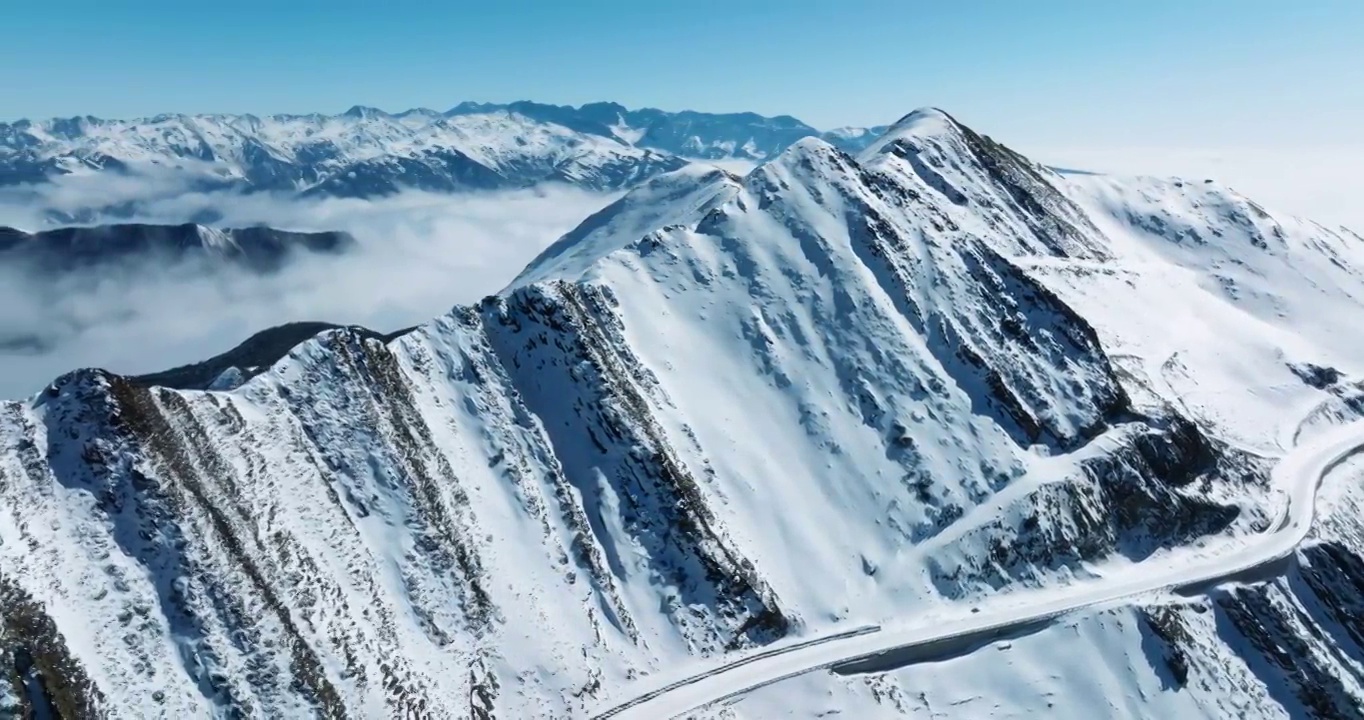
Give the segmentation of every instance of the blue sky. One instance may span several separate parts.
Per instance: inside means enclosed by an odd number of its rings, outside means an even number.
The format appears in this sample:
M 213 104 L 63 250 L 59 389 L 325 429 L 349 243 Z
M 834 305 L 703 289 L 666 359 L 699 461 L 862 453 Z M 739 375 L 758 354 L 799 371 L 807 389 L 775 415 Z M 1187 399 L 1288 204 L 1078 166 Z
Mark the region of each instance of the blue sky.
M 59 3 L 13 3 L 3 10 L 6 40 L 0 44 L 0 119 L 88 114 L 118 118 L 169 112 L 339 112 L 356 103 L 396 110 L 419 106 L 444 109 L 462 100 L 577 103 L 608 99 L 632 106 L 792 114 L 819 127 L 888 122 L 917 106 L 938 105 L 1000 138 L 1028 144 L 1214 146 L 1354 143 L 1364 105 L 1364 3 L 1359 0 L 1184 0 L 978 0 L 974 2 L 751 0 L 516 2 L 364 2 L 196 2 L 67 0 Z

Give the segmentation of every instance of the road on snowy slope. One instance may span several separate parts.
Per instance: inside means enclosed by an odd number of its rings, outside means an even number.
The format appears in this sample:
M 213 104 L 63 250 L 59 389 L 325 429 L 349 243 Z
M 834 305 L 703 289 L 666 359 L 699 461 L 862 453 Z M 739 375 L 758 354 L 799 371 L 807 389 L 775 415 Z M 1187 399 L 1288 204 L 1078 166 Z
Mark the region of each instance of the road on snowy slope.
M 869 627 L 765 650 L 667 683 L 663 677 L 646 681 L 653 687 L 628 700 L 620 700 L 591 717 L 599 719 L 631 720 L 668 718 L 809 672 L 826 668 L 847 674 L 885 670 L 970 651 L 998 640 L 1030 632 L 1067 613 L 1158 592 L 1195 595 L 1223 582 L 1263 578 L 1275 573 L 1309 533 L 1314 518 L 1316 493 L 1325 475 L 1351 456 L 1364 451 L 1364 420 L 1335 429 L 1289 452 L 1272 471 L 1273 486 L 1287 490 L 1287 499 L 1278 518 L 1267 531 L 1231 553 L 1202 561 L 1138 573 L 1124 572 L 1120 578 L 1029 594 L 1027 599 L 1002 598 L 956 618 L 937 618 L 928 626 Z

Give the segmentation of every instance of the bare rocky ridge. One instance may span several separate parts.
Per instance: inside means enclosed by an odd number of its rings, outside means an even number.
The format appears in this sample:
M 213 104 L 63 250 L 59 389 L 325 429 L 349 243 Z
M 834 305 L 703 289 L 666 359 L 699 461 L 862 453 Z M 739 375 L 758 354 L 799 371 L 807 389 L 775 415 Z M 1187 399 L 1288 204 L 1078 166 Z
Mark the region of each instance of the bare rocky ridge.
M 203 383 L 73 372 L 30 400 L 0 404 L 0 602 L 5 602 L 3 707 L 22 713 L 164 716 L 582 717 L 641 675 L 814 631 L 1064 583 L 1203 542 L 1236 542 L 1268 517 L 1267 460 L 1219 436 L 1227 433 L 1115 360 L 1117 310 L 1085 302 L 1086 286 L 1050 269 L 1121 274 L 1126 247 L 1075 186 L 936 110 L 910 114 L 855 157 L 817 138 L 803 139 L 745 178 L 694 166 L 650 180 L 547 250 L 506 291 L 391 339 L 352 328 L 326 329 L 232 391 L 171 390 Z M 1255 587 L 1213 594 L 1221 617 L 1286 674 L 1269 699 L 1286 710 L 1345 659 L 1327 659 L 1294 671 L 1313 643 Z M 1190 689 L 1217 653 L 1250 654 L 1223 623 L 1210 639 L 1183 608 L 1151 608 L 1143 624 L 1163 669 Z M 1312 594 L 1348 605 L 1358 545 L 1351 540 L 1310 550 Z M 893 715 L 915 708 L 893 673 L 855 682 L 854 698 Z M 1346 682 L 1308 710 L 1326 718 L 1358 696 Z M 1302 393 L 1328 392 L 1296 379 Z
M 323 322 L 295 322 L 260 331 L 226 352 L 203 361 L 158 372 L 129 378 L 135 385 L 156 386 L 185 390 L 230 390 L 269 368 L 288 354 L 293 348 L 326 331 L 342 328 L 344 326 Z M 383 333 L 357 326 L 348 326 L 349 330 L 363 337 L 389 342 L 415 328 L 407 328 L 389 333 Z

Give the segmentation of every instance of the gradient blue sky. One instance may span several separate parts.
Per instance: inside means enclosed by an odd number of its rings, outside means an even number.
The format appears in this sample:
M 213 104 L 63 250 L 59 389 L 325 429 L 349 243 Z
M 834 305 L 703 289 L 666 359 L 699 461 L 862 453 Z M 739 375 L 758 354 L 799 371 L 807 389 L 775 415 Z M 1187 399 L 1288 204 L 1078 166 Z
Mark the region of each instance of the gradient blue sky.
M 632 106 L 791 114 L 817 126 L 885 123 L 920 105 L 938 105 L 1000 138 L 1033 145 L 1294 146 L 1356 142 L 1364 106 L 1364 0 L 1140 0 L 979 0 L 975 2 L 751 0 L 516 2 L 340 2 L 67 1 L 10 3 L 1 14 L 6 32 L 0 51 L 0 119 L 88 114 L 122 118 L 168 112 L 338 112 L 358 103 L 396 111 L 419 105 L 443 110 L 462 100 L 501 101 L 524 99 L 571 104 L 608 99 Z

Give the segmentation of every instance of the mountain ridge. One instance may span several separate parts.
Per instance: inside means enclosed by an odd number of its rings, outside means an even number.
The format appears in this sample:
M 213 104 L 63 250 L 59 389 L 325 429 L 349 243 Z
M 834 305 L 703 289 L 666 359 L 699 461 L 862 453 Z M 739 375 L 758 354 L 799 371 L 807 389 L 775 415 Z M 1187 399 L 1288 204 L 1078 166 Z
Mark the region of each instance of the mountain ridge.
M 508 110 L 594 134 L 620 138 L 634 144 L 666 151 L 684 157 L 715 160 L 728 159 L 765 160 L 775 156 L 802 137 L 815 136 L 849 150 L 860 150 L 865 139 L 873 138 L 885 130 L 885 126 L 857 128 L 845 127 L 830 131 L 821 131 L 789 115 L 765 116 L 751 112 L 717 113 L 690 111 L 665 111 L 655 108 L 630 109 L 613 102 L 594 102 L 579 106 L 546 104 L 529 101 L 518 101 L 509 103 L 461 103 L 445 112 L 447 116 L 494 110 Z
M 0 186 L 23 188 L 59 180 L 64 176 L 106 173 L 174 179 L 179 191 L 295 193 L 315 197 L 379 197 L 407 189 L 447 192 L 483 191 L 561 182 L 591 190 L 622 190 L 695 159 L 759 161 L 774 156 L 799 138 L 821 133 L 788 115 L 769 118 L 751 113 L 720 114 L 627 109 L 612 103 L 591 103 L 577 108 L 521 101 L 503 104 L 463 103 L 444 113 L 418 108 L 396 114 L 358 105 L 336 115 L 165 114 L 129 120 L 107 120 L 89 116 L 0 123 Z M 127 216 L 136 214 L 137 205 L 112 204 L 95 208 L 64 208 L 58 219 L 87 221 L 98 213 Z M 844 130 L 825 136 L 845 147 L 854 149 L 874 137 L 878 129 Z
M 462 192 L 522 188 L 556 181 L 600 192 L 626 188 L 650 176 L 685 165 L 684 159 L 599 136 L 591 136 L 508 112 L 446 118 L 436 114 L 403 116 L 362 112 L 357 114 L 259 117 L 164 115 L 144 121 L 108 121 L 82 118 L 0 125 L 0 184 L 43 200 L 42 185 L 69 176 L 112 174 L 146 179 L 140 192 L 174 196 L 186 192 L 267 192 L 287 195 L 370 198 L 403 191 Z M 93 208 L 55 208 L 76 219 L 86 210 L 126 215 L 136 214 L 136 196 L 125 207 L 113 202 Z

